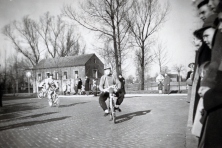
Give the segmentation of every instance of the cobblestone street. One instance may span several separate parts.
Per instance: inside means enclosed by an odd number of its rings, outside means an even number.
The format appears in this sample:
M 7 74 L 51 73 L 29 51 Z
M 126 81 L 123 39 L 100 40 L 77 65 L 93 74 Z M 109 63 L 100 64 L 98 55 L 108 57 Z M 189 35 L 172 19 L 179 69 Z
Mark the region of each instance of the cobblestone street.
M 115 124 L 109 120 L 109 116 L 105 117 L 103 116 L 103 112 L 98 103 L 98 97 L 86 96 L 74 96 L 66 97 L 61 96 L 60 107 L 48 107 L 47 99 L 27 98 L 8 99 L 4 98 L 3 104 L 4 106 L 0 112 L 0 147 L 20 147 L 24 148 L 29 147 L 68 147 L 72 148 L 93 147 L 97 148 L 114 147 L 161 148 L 184 148 L 186 144 L 186 128 L 189 104 L 186 101 L 186 96 L 167 95 L 161 96 L 147 96 L 131 95 L 126 97 L 122 105 L 121 106 L 122 112 L 117 112 L 117 123 Z

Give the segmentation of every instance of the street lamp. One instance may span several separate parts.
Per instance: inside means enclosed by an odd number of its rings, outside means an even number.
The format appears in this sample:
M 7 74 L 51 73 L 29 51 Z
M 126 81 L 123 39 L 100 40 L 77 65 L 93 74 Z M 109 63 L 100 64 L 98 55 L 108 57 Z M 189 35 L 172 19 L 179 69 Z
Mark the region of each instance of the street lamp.
M 29 70 L 27 73 L 26 71 L 26 75 L 28 78 L 28 93 L 30 93 L 30 80 L 31 72 Z

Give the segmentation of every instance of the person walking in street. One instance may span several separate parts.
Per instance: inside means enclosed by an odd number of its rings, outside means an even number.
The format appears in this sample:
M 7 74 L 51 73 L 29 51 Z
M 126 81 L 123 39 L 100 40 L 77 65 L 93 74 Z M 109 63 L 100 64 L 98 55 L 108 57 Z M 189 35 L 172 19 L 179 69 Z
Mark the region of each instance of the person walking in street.
M 87 96 L 89 95 L 90 85 L 90 80 L 87 75 L 85 78 L 85 92 Z
M 78 88 L 77 94 L 80 94 L 81 95 L 82 86 L 82 82 L 81 78 L 78 79 L 77 90 Z
M 123 93 L 126 94 L 125 87 L 125 80 L 123 76 L 121 75 L 123 74 L 119 74 L 119 80 L 121 83 L 121 88 Z
M 170 77 L 166 74 L 165 73 L 164 84 L 164 94 L 168 94 L 169 96 L 170 90 Z

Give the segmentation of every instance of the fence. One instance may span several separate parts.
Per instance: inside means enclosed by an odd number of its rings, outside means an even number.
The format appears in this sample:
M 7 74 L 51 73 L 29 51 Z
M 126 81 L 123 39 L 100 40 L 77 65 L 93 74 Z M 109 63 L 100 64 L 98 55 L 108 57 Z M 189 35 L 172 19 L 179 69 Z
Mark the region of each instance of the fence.
M 132 84 L 125 84 L 125 87 L 126 91 L 134 91 L 141 90 L 141 84 L 139 83 L 136 83 Z M 158 83 L 154 82 L 150 82 L 152 83 L 145 83 L 144 86 L 144 90 L 158 90 Z M 178 91 L 179 89 L 179 82 L 170 82 L 170 90 L 173 91 Z M 187 87 L 186 82 L 180 82 L 180 90 L 187 90 Z

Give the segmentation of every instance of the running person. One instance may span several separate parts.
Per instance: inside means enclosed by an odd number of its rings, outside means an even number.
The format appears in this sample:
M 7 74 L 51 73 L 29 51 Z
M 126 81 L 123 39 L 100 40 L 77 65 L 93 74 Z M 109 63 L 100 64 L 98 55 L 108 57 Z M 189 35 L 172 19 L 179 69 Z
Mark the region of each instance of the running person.
M 114 77 L 112 73 L 112 69 L 110 64 L 106 64 L 104 67 L 104 72 L 105 74 L 101 77 L 100 81 L 99 88 L 101 92 L 99 99 L 99 103 L 103 110 L 105 111 L 104 116 L 107 116 L 109 114 L 109 110 L 108 110 L 106 102 L 105 102 L 109 96 L 109 92 L 107 92 L 107 88 L 110 86 L 115 85 L 117 85 L 118 89 L 116 93 L 115 93 L 117 97 L 115 108 L 115 110 L 119 110 L 117 111 L 121 112 L 121 108 L 120 110 L 119 106 L 123 101 L 124 97 L 124 93 L 121 90 L 121 84 L 119 80 Z

